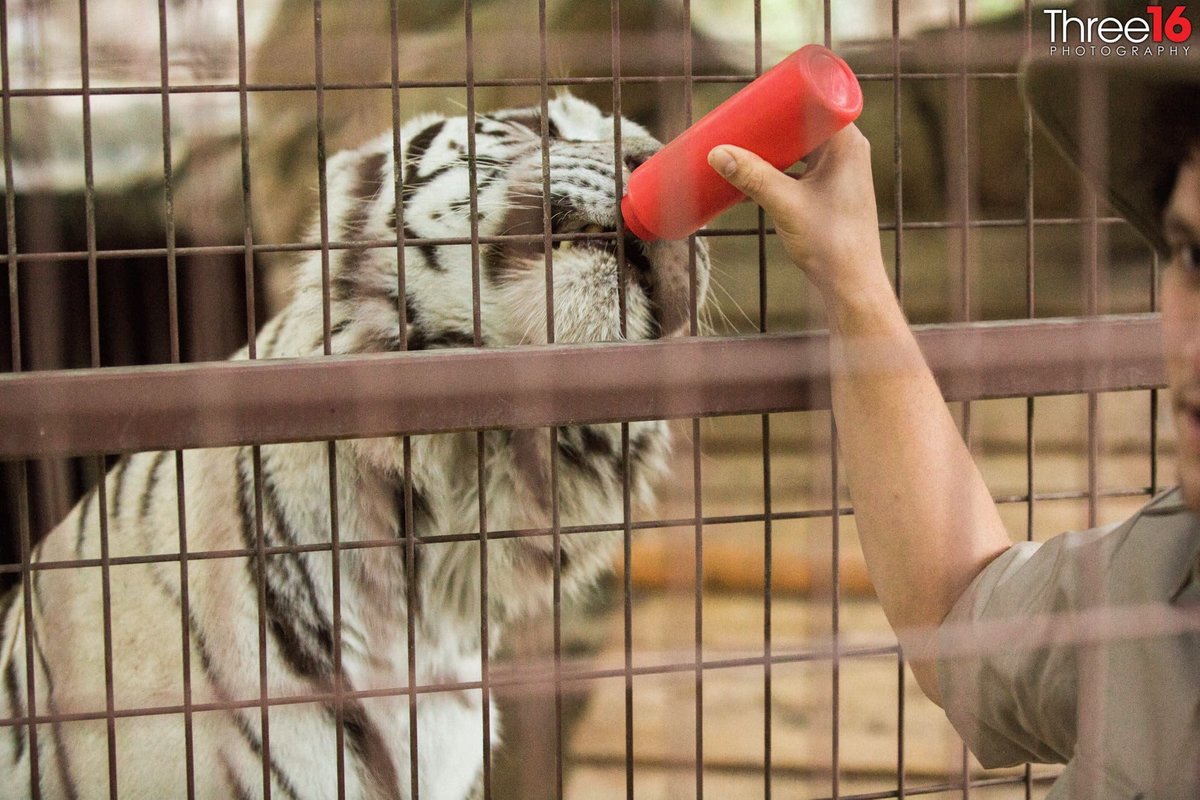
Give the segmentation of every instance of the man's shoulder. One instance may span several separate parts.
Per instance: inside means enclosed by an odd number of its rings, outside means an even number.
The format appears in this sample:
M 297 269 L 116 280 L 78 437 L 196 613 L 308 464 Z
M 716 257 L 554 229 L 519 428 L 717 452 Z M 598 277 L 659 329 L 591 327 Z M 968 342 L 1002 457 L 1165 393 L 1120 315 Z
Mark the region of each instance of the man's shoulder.
M 1180 514 L 1187 515 L 1193 513 L 1184 501 L 1182 493 L 1179 487 L 1174 487 L 1159 494 L 1138 512 L 1138 516 L 1162 516 Z
M 1185 503 L 1179 490 L 1175 488 L 1160 494 L 1129 519 L 1103 538 L 1110 596 L 1113 600 L 1127 602 L 1140 600 L 1153 602 L 1168 599 L 1176 593 L 1181 582 L 1190 577 L 1200 551 L 1200 517 Z

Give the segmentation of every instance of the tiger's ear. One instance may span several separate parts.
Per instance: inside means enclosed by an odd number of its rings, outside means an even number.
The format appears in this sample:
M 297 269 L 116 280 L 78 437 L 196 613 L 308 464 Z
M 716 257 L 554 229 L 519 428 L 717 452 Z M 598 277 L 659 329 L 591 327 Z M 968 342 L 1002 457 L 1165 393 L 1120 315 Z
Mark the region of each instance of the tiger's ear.
M 513 479 L 517 501 L 524 511 L 518 510 L 519 514 L 523 513 L 529 517 L 529 522 L 535 524 L 548 521 L 551 510 L 551 494 L 553 490 L 550 472 L 550 437 L 548 428 L 516 429 L 511 434 L 510 443 L 514 473 Z

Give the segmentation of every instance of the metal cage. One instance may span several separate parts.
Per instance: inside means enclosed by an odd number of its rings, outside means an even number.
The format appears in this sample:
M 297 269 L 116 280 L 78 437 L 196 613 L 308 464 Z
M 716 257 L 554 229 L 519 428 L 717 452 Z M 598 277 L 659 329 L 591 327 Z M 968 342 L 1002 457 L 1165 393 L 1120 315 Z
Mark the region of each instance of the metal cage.
M 1170 442 L 1159 433 L 1159 360 L 1155 257 L 1067 169 L 1040 136 L 1017 94 L 1018 60 L 1041 46 L 1038 12 L 1031 3 L 767 2 L 724 3 L 753 35 L 732 50 L 696 25 L 701 2 L 651 4 L 651 12 L 613 0 L 589 29 L 548 1 L 505 4 L 519 12 L 509 31 L 479 26 L 488 4 L 458 5 L 436 39 L 465 60 L 443 74 L 409 76 L 404 51 L 421 12 L 398 2 L 373 4 L 389 26 L 372 34 L 387 74 L 351 79 L 355 66 L 328 59 L 352 34 L 355 4 L 316 0 L 301 15 L 309 49 L 290 78 L 255 77 L 255 41 L 272 27 L 230 1 L 210 42 L 227 59 L 210 73 L 181 69 L 182 6 L 162 0 L 141 10 L 156 32 L 149 57 L 112 79 L 94 40 L 112 6 L 81 3 L 0 3 L 7 292 L 0 392 L 0 448 L 6 482 L 3 577 L 26 590 L 40 570 L 116 567 L 155 560 L 177 565 L 185 586 L 190 564 L 224 558 L 263 559 L 288 548 L 258 548 L 195 553 L 181 530 L 178 553 L 35 564 L 38 540 L 120 453 L 166 449 L 180 471 L 184 449 L 301 441 L 343 438 L 425 435 L 671 418 L 684 435 L 669 500 L 660 516 L 638 517 L 626 490 L 622 548 L 602 620 L 573 620 L 554 573 L 551 617 L 501 660 L 483 654 L 482 681 L 462 686 L 400 684 L 381 693 L 406 697 L 463 688 L 514 700 L 508 741 L 494 757 L 484 702 L 484 794 L 488 797 L 902 797 L 913 795 L 1027 797 L 1043 792 L 1052 770 L 980 771 L 959 744 L 913 766 L 918 740 L 952 736 L 911 720 L 925 701 L 905 677 L 904 655 L 889 634 L 846 620 L 847 603 L 874 608 L 859 561 L 829 407 L 826 347 L 820 316 L 777 250 L 770 221 L 742 206 L 701 231 L 734 277 L 726 312 L 746 319 L 702 332 L 694 302 L 690 337 L 658 342 L 534 346 L 260 361 L 214 362 L 257 331 L 269 310 L 265 262 L 299 252 L 371 247 L 402 253 L 426 240 L 336 241 L 325 222 L 314 239 L 260 233 L 270 190 L 253 145 L 260 104 L 287 98 L 309 109 L 318 220 L 327 220 L 325 166 L 342 97 L 370 97 L 393 127 L 428 97 L 460 99 L 472 118 L 482 92 L 508 92 L 542 106 L 562 87 L 606 99 L 615 114 L 661 106 L 657 132 L 665 139 L 771 64 L 771 30 L 798 16 L 814 21 L 812 39 L 834 46 L 854 67 L 866 91 L 885 249 L 897 290 L 931 364 L 1016 536 L 1048 535 L 1059 524 L 1096 524 L 1156 493 Z M 111 188 L 93 145 L 99 107 L 134 99 L 157 105 L 161 158 L 136 201 Z M 204 101 L 230 121 L 225 177 L 233 190 L 208 204 L 183 204 L 178 151 Z M 73 185 L 56 184 L 36 132 L 76 124 L 81 156 Z M 226 706 L 183 702 L 169 707 L 124 708 L 114 704 L 109 674 L 108 720 L 110 797 L 120 796 L 114 722 L 146 715 L 192 715 Z M 659 614 L 683 613 L 676 640 L 639 653 L 642 602 L 653 595 L 675 597 Z M 44 59 L 76 63 L 58 73 L 29 54 L 47 7 L 66 15 L 79 33 Z M 847 732 L 849 680 L 887 720 L 862 742 Z M 672 746 L 657 746 L 636 734 L 649 695 L 677 720 Z M 409 536 L 381 542 L 341 542 L 335 525 L 326 548 L 334 565 L 346 547 L 418 550 L 448 538 Z M 532 41 L 520 65 L 505 73 L 481 56 L 519 29 Z M 722 638 L 721 596 L 740 597 L 756 634 Z M 555 520 L 543 530 L 483 530 L 458 537 L 481 543 L 521 536 L 561 538 L 580 534 Z M 316 698 L 272 697 L 263 677 L 260 696 L 231 703 L 256 712 L 265 732 L 275 705 Z M 25 717 L 0 720 L 37 736 L 64 719 L 33 706 Z M 589 625 L 609 638 L 581 656 L 564 640 Z M 140 202 L 155 208 L 162 227 L 129 224 L 119 211 Z M 798 757 L 783 726 L 810 714 L 806 751 Z M 734 720 L 719 703 L 731 680 L 747 689 Z M 811 708 L 778 699 L 791 681 L 817 696 Z M 1113 442 L 1099 436 L 1104 413 L 1132 419 Z M 556 77 L 555 53 L 574 52 L 577 75 Z M 796 635 L 793 600 L 821 621 Z M 460 243 L 478 257 L 490 240 L 475 231 Z M 207 232 L 199 211 L 228 218 L 221 232 Z M 871 29 L 846 22 L 860 13 L 875 21 Z M 422 742 L 413 724 L 413 764 Z

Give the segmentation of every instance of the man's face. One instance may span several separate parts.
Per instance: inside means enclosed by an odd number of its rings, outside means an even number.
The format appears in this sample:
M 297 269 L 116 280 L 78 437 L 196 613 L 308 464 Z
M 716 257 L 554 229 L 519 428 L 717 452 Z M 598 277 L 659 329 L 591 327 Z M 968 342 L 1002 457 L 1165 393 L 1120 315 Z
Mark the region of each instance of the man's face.
M 1162 307 L 1165 351 L 1175 424 L 1178 436 L 1180 483 L 1186 503 L 1200 513 L 1200 146 L 1196 146 L 1181 168 L 1164 217 L 1166 235 L 1172 249 L 1171 261 L 1163 280 Z

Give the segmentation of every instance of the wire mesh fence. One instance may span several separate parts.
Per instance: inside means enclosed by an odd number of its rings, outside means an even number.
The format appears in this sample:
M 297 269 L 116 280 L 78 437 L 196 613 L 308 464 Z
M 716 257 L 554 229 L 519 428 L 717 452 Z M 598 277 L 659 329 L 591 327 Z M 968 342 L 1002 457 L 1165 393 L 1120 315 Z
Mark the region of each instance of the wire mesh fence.
M 4 475 L 6 633 L 23 655 L 5 668 L 6 719 L 33 796 L 135 795 L 148 746 L 167 786 L 191 796 L 672 797 L 1040 796 L 1053 770 L 982 771 L 911 680 L 864 575 L 828 401 L 827 345 L 820 308 L 779 249 L 770 220 L 745 204 L 672 249 L 647 250 L 614 219 L 582 213 L 588 199 L 572 171 L 586 160 L 614 206 L 650 132 L 665 141 L 772 64 L 786 35 L 831 45 L 854 66 L 865 92 L 884 242 L 895 288 L 920 340 L 1015 537 L 1030 538 L 1116 519 L 1158 491 L 1171 442 L 1160 435 L 1156 268 L 1151 252 L 1076 179 L 1036 131 L 1018 96 L 1018 60 L 1041 45 L 1037 8 L 1027 3 L 528 3 L 166 3 L 6 3 L 0 8 L 7 293 L 0 381 Z M 84 626 L 67 642 L 44 611 L 67 596 Z M 592 297 L 568 282 L 583 260 L 610 289 Z M 581 297 L 605 308 L 600 333 L 580 333 Z M 596 106 L 573 116 L 557 104 L 564 89 Z M 506 304 L 516 270 L 525 306 Z M 520 127 L 519 155 L 496 143 Z M 368 266 L 384 277 L 347 289 Z

